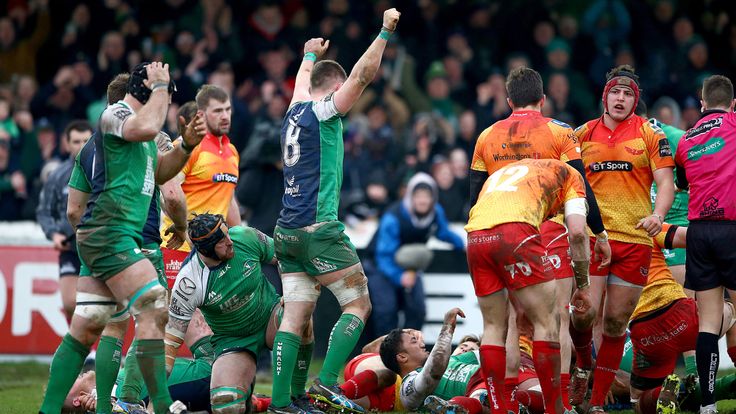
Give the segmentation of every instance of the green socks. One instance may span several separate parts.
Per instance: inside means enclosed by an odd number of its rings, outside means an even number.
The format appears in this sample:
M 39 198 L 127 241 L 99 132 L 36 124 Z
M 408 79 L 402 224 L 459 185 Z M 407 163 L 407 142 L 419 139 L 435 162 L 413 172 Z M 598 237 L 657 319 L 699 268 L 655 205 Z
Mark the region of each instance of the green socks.
M 319 375 L 320 382 L 324 385 L 329 386 L 336 384 L 339 373 L 347 358 L 354 348 L 364 328 L 364 323 L 356 316 L 351 314 L 343 313 L 336 323 L 330 335 L 327 353 L 325 358 L 324 363 Z
M 697 376 L 698 375 L 695 355 L 689 355 L 684 357 L 685 371 L 687 376 L 688 375 L 693 374 Z
M 298 351 L 296 362 L 291 383 L 291 395 L 294 397 L 305 395 L 305 388 L 308 376 L 308 373 L 314 346 L 314 342 L 310 342 L 309 344 L 301 344 Z
M 40 411 L 42 413 L 51 414 L 55 414 L 60 412 L 67 395 L 80 372 L 83 366 L 85 358 L 89 353 L 89 348 L 84 345 L 67 333 L 63 338 L 61 343 L 55 353 L 50 368 L 50 374 L 45 395 Z
M 97 400 L 96 412 L 99 414 L 108 414 L 112 413 L 111 394 L 120 367 L 122 346 L 122 340 L 109 336 L 101 336 L 96 353 L 95 361 Z
M 143 378 L 140 371 L 136 354 L 137 342 L 135 339 L 130 345 L 126 357 L 124 367 L 124 379 L 121 388 L 120 399 L 125 402 L 136 403 L 140 401 L 140 396 L 143 386 Z
M 168 391 L 167 380 L 165 365 L 165 358 L 164 341 L 161 339 L 137 339 L 136 354 L 140 370 L 148 391 L 156 413 L 166 413 L 169 407 L 173 402 Z
M 300 336 L 294 334 L 289 332 L 278 331 L 275 336 L 272 354 L 273 375 L 272 398 L 271 404 L 275 407 L 287 407 L 291 402 L 291 387 L 295 364 L 298 358 L 299 351 L 301 340 Z

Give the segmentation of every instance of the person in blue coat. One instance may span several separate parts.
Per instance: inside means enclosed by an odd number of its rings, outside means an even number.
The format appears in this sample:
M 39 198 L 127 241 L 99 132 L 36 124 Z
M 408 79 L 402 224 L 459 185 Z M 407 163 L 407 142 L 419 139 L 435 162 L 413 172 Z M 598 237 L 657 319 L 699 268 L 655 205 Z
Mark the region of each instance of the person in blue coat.
M 426 316 L 425 295 L 421 275 L 431 261 L 431 251 L 425 246 L 431 236 L 452 244 L 455 249 L 464 250 L 464 240 L 457 234 L 451 231 L 443 209 L 438 202 L 438 188 L 432 177 L 424 173 L 418 173 L 410 179 L 403 199 L 388 208 L 382 217 L 370 249 L 374 254 L 375 271 L 370 273 L 368 282 L 373 308 L 372 316 L 375 335 L 384 335 L 399 325 L 398 315 L 401 310 L 404 314 L 404 328 L 421 329 Z

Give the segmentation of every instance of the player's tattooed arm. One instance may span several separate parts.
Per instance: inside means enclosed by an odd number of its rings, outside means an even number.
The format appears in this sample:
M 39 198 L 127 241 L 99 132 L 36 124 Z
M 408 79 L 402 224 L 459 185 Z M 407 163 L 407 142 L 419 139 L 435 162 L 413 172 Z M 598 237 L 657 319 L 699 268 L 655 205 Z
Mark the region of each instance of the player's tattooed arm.
M 182 344 L 190 322 L 190 320 L 186 320 L 180 319 L 170 314 L 165 330 L 165 340 L 164 338 L 165 348 L 166 364 L 167 376 L 171 373 L 178 350 Z
M 420 407 L 425 398 L 433 392 L 447 369 L 452 350 L 452 340 L 458 316 L 465 317 L 463 311 L 458 308 L 453 308 L 445 314 L 444 324 L 433 348 L 421 372 L 416 375 L 411 383 L 405 390 L 402 385 L 402 403 L 409 409 L 414 410 Z

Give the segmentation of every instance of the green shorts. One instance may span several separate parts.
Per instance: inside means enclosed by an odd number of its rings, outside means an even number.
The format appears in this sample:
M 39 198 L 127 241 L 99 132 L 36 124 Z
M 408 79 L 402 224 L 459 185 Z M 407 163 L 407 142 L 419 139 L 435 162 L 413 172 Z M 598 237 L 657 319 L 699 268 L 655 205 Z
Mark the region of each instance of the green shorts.
M 168 290 L 168 285 L 165 273 L 164 263 L 163 259 L 163 255 L 159 244 L 155 243 L 148 243 L 143 246 L 142 250 L 146 258 L 150 260 L 156 270 L 159 284 Z
M 251 354 L 257 362 L 261 350 L 267 348 L 266 341 L 266 335 L 268 327 L 268 319 L 264 324 L 263 328 L 251 335 L 247 336 L 239 336 L 214 333 L 211 339 L 211 343 L 215 353 L 215 359 L 224 354 L 243 352 L 247 352 Z M 283 307 L 281 307 L 278 312 L 277 316 L 279 325 L 283 317 Z M 280 299 L 271 305 L 274 307 L 278 306 L 280 302 Z M 269 312 L 269 320 L 273 311 Z
M 343 269 L 359 263 L 359 258 L 354 246 L 344 232 L 345 226 L 340 221 L 332 221 L 297 229 L 286 229 L 276 226 L 274 233 L 274 240 L 276 255 L 278 259 L 280 273 L 305 273 L 311 276 L 317 276 Z
M 80 270 L 80 276 L 84 270 L 91 276 L 104 281 L 117 274 L 139 261 L 146 259 L 141 249 L 142 239 L 140 234 L 132 230 L 121 227 L 95 227 L 93 228 L 82 228 L 77 231 L 78 250 L 82 263 L 86 265 L 87 269 Z
M 662 249 L 662 252 L 665 258 L 666 264 L 669 266 L 685 265 L 686 261 L 686 250 L 683 248 L 679 248 L 675 249 Z

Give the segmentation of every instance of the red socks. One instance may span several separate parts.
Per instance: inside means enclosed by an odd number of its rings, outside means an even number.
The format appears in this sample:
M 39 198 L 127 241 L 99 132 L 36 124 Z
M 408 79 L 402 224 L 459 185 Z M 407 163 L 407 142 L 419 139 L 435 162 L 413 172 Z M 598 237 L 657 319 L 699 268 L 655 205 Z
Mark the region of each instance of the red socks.
M 570 379 L 570 373 L 560 373 L 560 382 L 562 401 L 563 405 L 566 410 L 571 410 L 572 406 L 570 403 L 569 393 Z
M 519 410 L 518 402 L 515 396 L 516 391 L 518 386 L 518 377 L 514 377 L 510 378 L 505 378 L 504 393 L 504 399 L 507 409 L 515 414 L 518 414 Z
M 448 401 L 454 403 L 463 407 L 468 411 L 468 414 L 482 414 L 482 406 L 479 400 L 471 397 L 458 396 L 451 399 Z
M 268 407 L 271 403 L 271 397 L 258 397 L 254 395 L 251 396 L 253 411 L 258 413 L 267 411 Z
M 604 334 L 597 360 L 594 376 L 593 388 L 590 403 L 591 406 L 604 406 L 605 398 L 612 384 L 621 361 L 626 337 L 625 335 L 617 337 L 611 337 Z
M 580 368 L 589 370 L 593 367 L 592 352 L 593 347 L 592 338 L 592 327 L 586 331 L 580 331 L 575 328 L 572 323 L 570 323 L 569 330 L 574 347 L 576 351 L 576 366 Z
M 378 381 L 376 372 L 372 370 L 365 370 L 345 381 L 340 387 L 346 397 L 350 399 L 357 399 L 372 393 L 378 389 Z
M 503 346 L 487 345 L 481 345 L 480 349 L 481 365 L 481 370 L 486 382 L 487 387 L 491 414 L 508 414 L 502 393 L 505 391 L 505 379 L 506 351 Z
M 526 390 L 518 390 L 516 394 L 516 398 L 518 402 L 527 408 L 530 413 L 535 414 L 544 414 L 544 400 L 541 392 L 536 391 Z
M 560 347 L 559 342 L 539 341 L 533 341 L 533 358 L 536 371 L 537 372 L 545 402 L 546 412 L 564 414 L 564 408 L 562 402 L 560 383 Z

